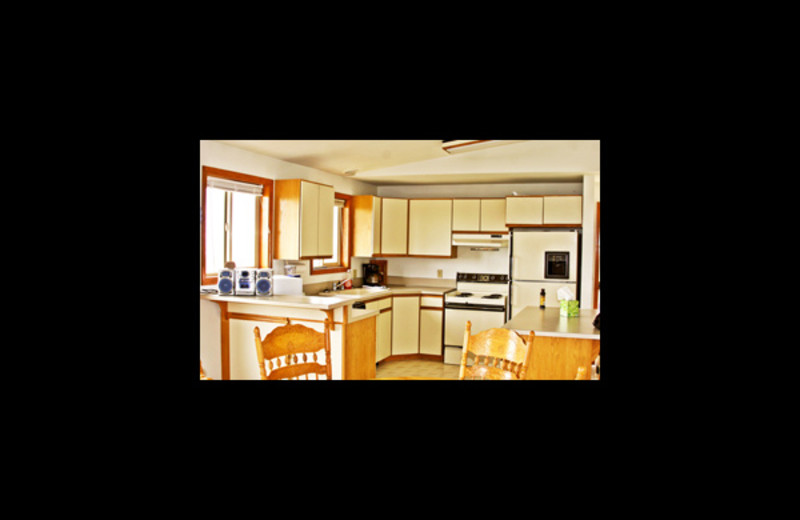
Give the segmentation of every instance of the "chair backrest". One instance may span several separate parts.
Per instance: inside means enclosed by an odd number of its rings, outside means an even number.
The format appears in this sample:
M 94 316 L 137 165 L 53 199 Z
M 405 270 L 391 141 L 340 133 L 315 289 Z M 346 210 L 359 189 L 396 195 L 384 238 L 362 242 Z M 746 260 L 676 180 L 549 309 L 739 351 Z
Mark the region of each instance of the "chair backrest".
M 505 380 L 525 379 L 528 363 L 529 352 L 534 339 L 534 331 L 530 332 L 526 341 L 511 329 L 493 328 L 485 330 L 475 335 L 471 335 L 471 322 L 467 320 L 465 331 L 459 379 L 482 379 Z M 469 351 L 476 356 L 471 367 L 467 367 L 468 355 Z
M 302 376 L 309 380 L 309 374 L 314 374 L 318 380 L 320 375 L 325 375 L 327 379 L 331 380 L 330 351 L 330 344 L 327 326 L 324 333 L 299 324 L 293 324 L 277 327 L 262 340 L 259 327 L 255 327 L 254 331 L 260 376 L 261 380 L 290 379 L 298 379 Z M 320 364 L 318 357 L 320 351 L 324 351 L 324 364 Z M 312 359 L 308 360 L 308 354 L 312 354 Z M 298 359 L 298 354 L 302 354 L 302 359 Z

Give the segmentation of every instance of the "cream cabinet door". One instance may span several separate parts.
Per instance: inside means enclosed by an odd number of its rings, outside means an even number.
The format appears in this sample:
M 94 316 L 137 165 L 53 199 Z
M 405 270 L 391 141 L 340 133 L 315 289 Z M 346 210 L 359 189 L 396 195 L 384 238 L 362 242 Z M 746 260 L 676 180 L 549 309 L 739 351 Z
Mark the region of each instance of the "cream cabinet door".
M 509 225 L 518 224 L 543 224 L 542 217 L 543 197 L 539 196 L 506 197 L 506 206 L 505 223 Z
M 391 350 L 393 355 L 404 354 L 417 354 L 419 351 L 419 314 L 420 300 L 419 296 L 406 296 L 404 297 L 393 297 L 392 341 Z
M 453 215 L 452 228 L 454 232 L 463 231 L 480 231 L 481 205 L 481 199 L 453 199 Z
M 509 230 L 505 225 L 505 221 L 506 203 L 505 199 L 480 199 L 480 231 L 497 231 L 504 232 Z
M 420 340 L 419 350 L 421 354 L 442 355 L 442 340 L 443 310 L 420 309 Z
M 318 208 L 318 231 L 317 256 L 324 256 L 331 257 L 333 254 L 333 219 L 334 191 L 333 186 L 319 185 Z
M 543 224 L 582 224 L 582 196 L 551 196 L 553 197 L 544 196 Z
M 451 238 L 452 200 L 418 199 L 411 199 L 409 205 L 408 255 L 437 256 L 451 256 L 452 251 Z
M 319 209 L 320 185 L 314 183 L 300 182 L 300 257 L 308 257 L 317 256 L 319 237 L 319 226 L 320 222 Z
M 391 355 L 392 335 L 392 310 L 378 314 L 376 325 L 376 362 L 383 360 Z
M 407 254 L 408 212 L 408 199 L 383 198 L 382 204 L 381 235 L 381 254 L 392 255 L 403 255 Z

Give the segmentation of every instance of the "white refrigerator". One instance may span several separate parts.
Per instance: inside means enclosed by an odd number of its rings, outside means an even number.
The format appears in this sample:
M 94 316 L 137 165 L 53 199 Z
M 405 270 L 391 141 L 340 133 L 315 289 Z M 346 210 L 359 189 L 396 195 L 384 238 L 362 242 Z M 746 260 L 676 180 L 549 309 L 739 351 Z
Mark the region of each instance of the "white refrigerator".
M 534 228 L 513 228 L 511 237 L 509 315 L 511 319 L 527 306 L 540 306 L 540 290 L 545 289 L 545 307 L 558 307 L 557 289 L 567 286 L 579 300 L 578 284 L 580 268 L 579 245 L 580 234 L 577 229 L 559 229 L 555 230 Z

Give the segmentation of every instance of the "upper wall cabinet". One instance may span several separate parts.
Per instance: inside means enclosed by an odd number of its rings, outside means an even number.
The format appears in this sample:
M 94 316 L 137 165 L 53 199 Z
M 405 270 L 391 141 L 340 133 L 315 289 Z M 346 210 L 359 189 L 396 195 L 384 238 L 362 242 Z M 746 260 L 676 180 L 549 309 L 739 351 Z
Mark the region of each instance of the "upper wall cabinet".
M 453 213 L 452 232 L 506 232 L 507 228 L 505 224 L 505 213 L 506 201 L 502 198 L 496 199 L 453 199 Z
M 334 190 L 332 186 L 296 179 L 290 180 L 276 180 L 274 185 L 275 195 L 275 221 L 274 225 L 275 243 L 275 258 L 293 260 L 317 258 L 330 258 L 333 254 L 333 216 Z
M 382 198 L 370 195 L 360 195 L 352 197 L 353 226 L 353 256 L 360 257 L 368 257 L 381 254 Z
M 408 251 L 407 247 L 408 229 L 408 199 L 389 198 L 385 197 L 382 200 L 381 235 L 381 256 L 389 256 L 406 255 Z
M 515 196 L 506 198 L 506 225 L 510 227 L 517 226 L 547 227 L 552 226 L 580 226 L 582 222 L 582 196 Z
M 480 213 L 481 217 L 480 226 L 480 231 L 484 232 L 488 231 L 507 232 L 508 230 L 505 224 L 505 213 L 506 203 L 505 199 L 480 199 Z
M 507 226 L 522 225 L 542 225 L 542 220 L 543 196 L 514 196 L 506 198 L 506 207 L 505 222 Z
M 582 222 L 582 196 L 545 196 L 543 206 L 543 222 L 545 225 L 552 224 L 575 224 L 580 225 Z
M 452 257 L 451 235 L 452 199 L 410 199 L 409 204 L 408 231 L 408 254 L 414 256 Z

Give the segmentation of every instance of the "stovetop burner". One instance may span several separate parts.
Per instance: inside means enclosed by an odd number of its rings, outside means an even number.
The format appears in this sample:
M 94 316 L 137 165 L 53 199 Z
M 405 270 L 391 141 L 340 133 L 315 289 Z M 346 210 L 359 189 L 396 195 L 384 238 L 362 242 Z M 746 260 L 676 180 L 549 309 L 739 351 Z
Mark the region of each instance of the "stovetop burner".
M 503 297 L 503 295 L 496 293 L 492 294 L 490 294 L 488 295 L 482 296 L 482 298 L 487 299 L 498 299 Z
M 467 292 L 461 292 L 454 294 L 454 296 L 459 297 L 468 297 L 473 296 L 473 293 Z

